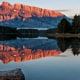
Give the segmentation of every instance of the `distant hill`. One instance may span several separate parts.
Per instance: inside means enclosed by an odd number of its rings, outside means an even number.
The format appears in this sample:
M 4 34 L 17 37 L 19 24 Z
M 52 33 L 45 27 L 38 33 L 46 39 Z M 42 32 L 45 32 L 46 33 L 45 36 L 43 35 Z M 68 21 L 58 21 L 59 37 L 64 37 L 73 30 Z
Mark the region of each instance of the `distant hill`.
M 58 10 L 60 12 L 71 18 L 72 18 L 76 15 L 80 15 L 80 9 L 79 8 L 77 9 L 70 9 Z
M 4 3 L 0 4 L 0 25 L 8 26 L 15 27 L 21 27 L 34 28 L 35 27 L 40 28 L 38 27 L 43 28 L 47 28 L 45 27 L 49 28 L 52 27 L 56 27 L 56 26 L 63 17 L 64 17 L 66 16 L 61 13 L 57 11 L 53 10 L 49 10 L 36 7 L 25 5 L 21 4 L 17 4 L 11 5 L 11 4 L 7 2 L 2 2 Z

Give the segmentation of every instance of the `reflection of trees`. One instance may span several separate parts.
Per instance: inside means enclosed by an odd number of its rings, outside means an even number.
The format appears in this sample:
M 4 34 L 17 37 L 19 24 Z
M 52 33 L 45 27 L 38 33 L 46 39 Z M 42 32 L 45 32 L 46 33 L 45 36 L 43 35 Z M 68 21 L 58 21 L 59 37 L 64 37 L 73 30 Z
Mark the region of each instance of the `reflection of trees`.
M 78 38 L 58 38 L 57 41 L 58 46 L 62 52 L 63 52 L 71 46 L 73 54 L 74 55 L 79 55 L 80 53 L 80 39 Z
M 79 43 L 80 39 L 76 38 L 72 40 L 72 45 L 71 43 L 72 50 L 74 55 L 79 55 L 80 53 L 80 41 Z
M 58 38 L 57 41 L 58 46 L 63 53 L 67 48 L 69 48 L 70 43 L 70 39 L 68 38 Z

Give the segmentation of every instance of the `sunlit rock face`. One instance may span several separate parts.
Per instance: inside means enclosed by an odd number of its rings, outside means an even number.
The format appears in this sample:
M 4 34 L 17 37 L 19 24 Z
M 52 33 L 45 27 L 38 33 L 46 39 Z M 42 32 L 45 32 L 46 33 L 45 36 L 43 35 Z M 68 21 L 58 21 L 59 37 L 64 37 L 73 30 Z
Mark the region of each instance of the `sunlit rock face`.
M 62 51 L 56 50 L 44 50 L 40 49 L 34 50 L 25 48 L 21 49 L 20 48 L 16 48 L 6 45 L 0 45 L 0 59 L 3 63 L 7 63 L 13 61 L 17 62 L 26 61 L 37 59 L 44 57 L 54 56 L 58 56 L 61 52 Z
M 63 17 L 64 17 L 66 16 L 61 13 L 55 10 L 49 10 L 36 7 L 26 5 L 22 4 L 15 4 L 13 5 L 7 2 L 2 2 L 4 3 L 0 4 L 0 25 L 4 26 L 17 27 L 32 27 L 30 28 L 35 27 L 43 27 L 41 28 L 46 27 L 50 27 L 48 28 L 53 27 L 57 26 L 55 25 L 58 24 Z
M 16 17 L 19 17 L 24 18 L 22 17 L 27 18 L 34 16 L 41 17 L 45 16 L 50 17 L 64 16 L 62 15 L 64 14 L 62 14 L 57 11 L 50 10 L 39 8 L 26 5 L 18 4 L 16 4 L 12 5 L 7 2 L 3 2 L 0 6 L 0 21 L 4 20 L 8 20 Z

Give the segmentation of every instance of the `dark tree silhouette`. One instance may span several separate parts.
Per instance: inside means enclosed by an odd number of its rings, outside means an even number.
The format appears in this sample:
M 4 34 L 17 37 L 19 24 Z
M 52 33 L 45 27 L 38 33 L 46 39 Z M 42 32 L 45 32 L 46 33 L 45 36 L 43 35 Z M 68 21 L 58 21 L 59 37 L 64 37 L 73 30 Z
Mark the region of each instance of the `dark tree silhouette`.
M 71 30 L 71 25 L 67 19 L 63 18 L 59 24 L 58 25 L 57 32 L 60 33 L 69 33 Z
M 59 48 L 62 52 L 67 51 L 65 50 L 69 48 L 71 39 L 69 38 L 57 38 L 57 44 Z
M 73 49 L 72 50 L 72 52 L 74 56 L 77 55 L 77 57 L 80 53 L 80 39 L 78 38 L 57 38 L 57 44 L 59 48 L 62 52 L 64 52 L 69 48 Z
M 75 33 L 79 33 L 80 31 L 80 15 L 76 16 L 78 15 L 75 15 L 72 23 L 72 32 Z
M 80 53 L 80 39 L 78 38 L 73 38 L 73 40 L 71 42 L 71 46 L 73 54 L 74 55 L 79 55 Z

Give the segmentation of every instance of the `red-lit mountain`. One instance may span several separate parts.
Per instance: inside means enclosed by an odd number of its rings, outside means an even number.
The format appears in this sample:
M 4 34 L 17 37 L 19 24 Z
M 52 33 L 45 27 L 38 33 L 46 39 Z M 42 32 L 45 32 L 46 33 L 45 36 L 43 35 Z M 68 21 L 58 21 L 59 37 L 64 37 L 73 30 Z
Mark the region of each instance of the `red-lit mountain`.
M 56 25 L 63 16 L 64 18 L 64 15 L 60 13 L 59 12 L 54 10 L 50 10 L 39 8 L 26 5 L 21 4 L 17 4 L 11 5 L 11 4 L 7 2 L 2 2 L 4 3 L 0 4 L 0 25 L 4 25 L 18 27 L 52 27 Z

